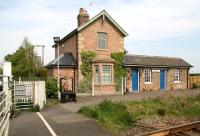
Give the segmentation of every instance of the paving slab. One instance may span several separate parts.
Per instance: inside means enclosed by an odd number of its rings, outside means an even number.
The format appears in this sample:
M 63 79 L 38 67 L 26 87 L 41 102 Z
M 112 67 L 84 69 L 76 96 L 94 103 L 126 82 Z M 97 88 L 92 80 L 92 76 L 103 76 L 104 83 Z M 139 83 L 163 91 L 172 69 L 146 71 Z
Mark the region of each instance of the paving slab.
M 13 118 L 10 122 L 9 136 L 51 136 L 50 132 L 48 130 L 37 114 L 34 112 L 22 112 L 24 113 L 20 113 L 20 115 L 15 118 Z
M 91 119 L 88 118 L 76 113 L 70 111 L 65 109 L 63 109 L 61 105 L 57 105 L 57 106 L 50 108 L 42 112 L 41 113 L 47 121 L 58 136 L 111 136 L 111 134 L 110 134 L 104 130 L 97 124 L 95 120 Z

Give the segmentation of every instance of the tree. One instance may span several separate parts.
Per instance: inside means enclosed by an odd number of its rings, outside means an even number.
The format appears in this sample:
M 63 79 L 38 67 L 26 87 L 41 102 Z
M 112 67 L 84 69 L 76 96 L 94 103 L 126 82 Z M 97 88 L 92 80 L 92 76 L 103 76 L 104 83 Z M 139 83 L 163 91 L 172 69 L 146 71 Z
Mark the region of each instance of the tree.
M 36 53 L 35 55 L 33 47 L 34 48 L 31 44 L 31 42 L 27 39 L 29 38 L 24 38 L 24 39 L 21 45 L 17 50 L 17 51 L 12 54 L 8 54 L 4 59 L 12 63 L 12 73 L 14 77 L 35 77 L 37 75 L 38 71 L 37 65 L 34 59 L 35 57 L 36 59 Z
M 3 74 L 3 70 L 4 69 L 0 68 L 0 74 Z

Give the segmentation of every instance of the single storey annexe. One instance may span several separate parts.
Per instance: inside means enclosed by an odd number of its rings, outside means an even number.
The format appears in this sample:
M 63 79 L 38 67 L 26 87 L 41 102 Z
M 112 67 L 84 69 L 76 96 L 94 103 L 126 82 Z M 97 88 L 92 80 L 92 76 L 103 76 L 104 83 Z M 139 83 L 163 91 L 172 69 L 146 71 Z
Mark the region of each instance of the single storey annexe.
M 188 87 L 189 68 L 193 66 L 191 65 L 182 59 L 181 58 L 169 57 L 154 56 L 134 55 L 126 55 L 124 58 L 124 66 L 127 67 L 128 72 L 127 79 L 127 89 L 132 92 L 144 91 L 161 90 L 186 89 Z

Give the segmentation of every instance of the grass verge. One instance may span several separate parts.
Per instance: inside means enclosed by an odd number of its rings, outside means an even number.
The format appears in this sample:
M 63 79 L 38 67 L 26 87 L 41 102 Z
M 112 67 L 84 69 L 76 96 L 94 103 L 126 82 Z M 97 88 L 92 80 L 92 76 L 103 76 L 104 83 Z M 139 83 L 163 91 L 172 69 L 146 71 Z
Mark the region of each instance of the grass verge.
M 111 132 L 115 134 L 118 134 L 129 129 L 129 128 L 133 127 L 135 123 L 139 120 L 144 119 L 168 117 L 181 117 L 192 118 L 200 116 L 200 95 L 192 97 L 190 97 L 184 98 L 186 97 L 175 97 L 155 98 L 146 100 L 136 101 L 113 102 L 106 100 L 92 107 L 82 107 L 79 112 L 84 115 L 88 117 L 94 118 L 99 124 Z

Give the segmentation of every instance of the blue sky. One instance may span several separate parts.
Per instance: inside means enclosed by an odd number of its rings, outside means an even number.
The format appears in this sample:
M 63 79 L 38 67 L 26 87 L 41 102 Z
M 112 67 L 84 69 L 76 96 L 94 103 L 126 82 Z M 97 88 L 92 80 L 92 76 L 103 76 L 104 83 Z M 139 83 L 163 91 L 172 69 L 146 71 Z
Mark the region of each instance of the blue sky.
M 52 36 L 58 36 L 62 37 L 72 30 L 77 27 L 77 16 L 79 8 L 82 7 L 86 9 L 91 17 L 95 16 L 99 12 L 104 9 L 129 33 L 129 36 L 125 38 L 125 47 L 130 53 L 137 54 L 152 55 L 157 56 L 159 55 L 164 56 L 181 57 L 190 63 L 195 67 L 191 69 L 191 72 L 200 72 L 200 52 L 200 0 L 80 0 L 23 0 L 0 0 L 0 42 L 1 40 L 0 49 L 0 61 L 2 61 L 5 55 L 9 53 L 13 53 L 20 45 L 24 37 L 28 37 L 32 44 L 41 44 L 45 45 L 45 63 L 47 63 L 54 58 L 54 50 L 50 47 L 53 43 Z M 36 49 L 37 53 L 41 54 L 40 50 Z M 93 1 L 92 6 L 88 5 Z

